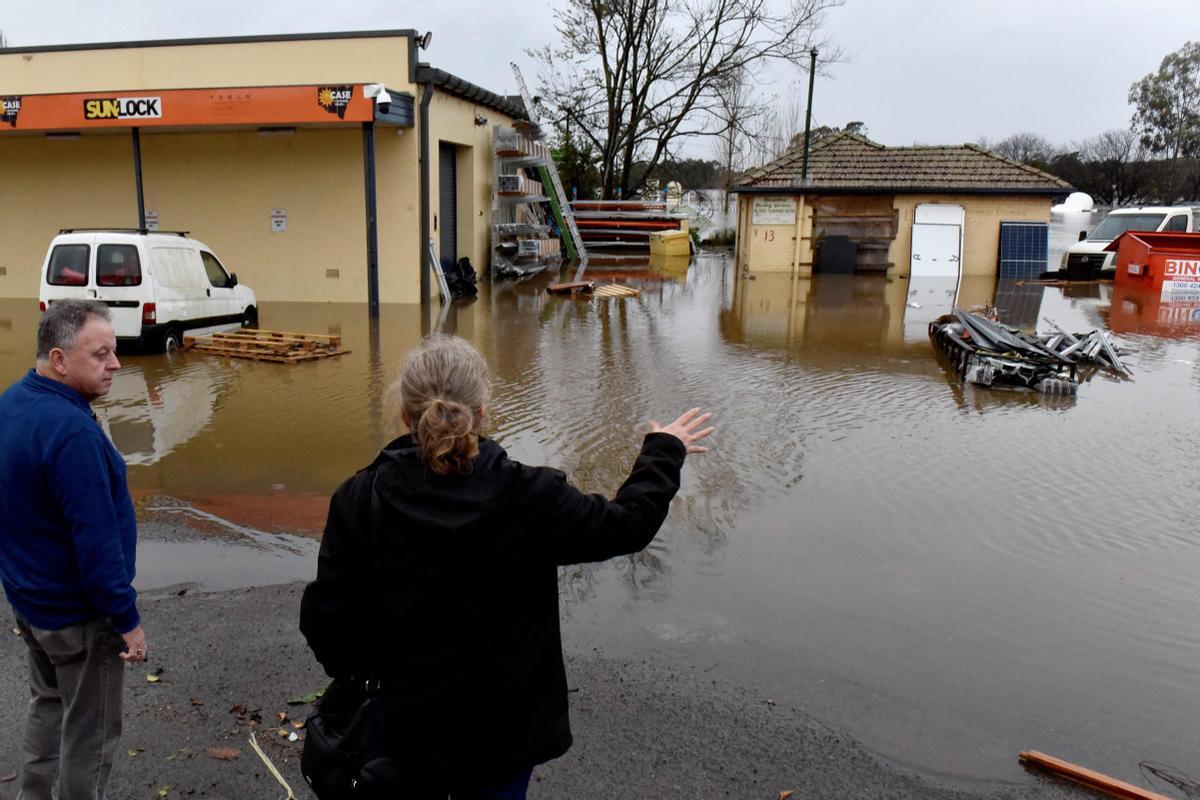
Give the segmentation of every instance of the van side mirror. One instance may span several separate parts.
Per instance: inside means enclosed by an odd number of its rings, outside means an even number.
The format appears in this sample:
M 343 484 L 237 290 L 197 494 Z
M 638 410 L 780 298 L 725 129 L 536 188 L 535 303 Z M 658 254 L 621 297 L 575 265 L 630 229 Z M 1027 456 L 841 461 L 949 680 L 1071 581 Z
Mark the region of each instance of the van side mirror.
M 1081 241 L 1085 240 L 1087 238 L 1088 232 L 1085 230 L 1080 230 L 1078 240 Z
M 229 278 L 228 285 L 230 288 L 238 286 L 238 281 L 236 273 L 230 273 Z

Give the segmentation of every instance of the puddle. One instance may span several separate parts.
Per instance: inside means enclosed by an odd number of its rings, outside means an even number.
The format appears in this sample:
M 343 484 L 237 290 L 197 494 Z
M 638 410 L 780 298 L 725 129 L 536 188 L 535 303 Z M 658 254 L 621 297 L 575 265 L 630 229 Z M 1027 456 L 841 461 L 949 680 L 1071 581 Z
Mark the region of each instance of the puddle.
M 139 517 L 138 570 L 135 586 L 140 592 L 180 585 L 194 585 L 206 592 L 312 580 L 315 576 L 319 541 L 308 537 L 266 532 L 232 522 L 203 510 L 161 498 L 150 498 L 142 505 Z

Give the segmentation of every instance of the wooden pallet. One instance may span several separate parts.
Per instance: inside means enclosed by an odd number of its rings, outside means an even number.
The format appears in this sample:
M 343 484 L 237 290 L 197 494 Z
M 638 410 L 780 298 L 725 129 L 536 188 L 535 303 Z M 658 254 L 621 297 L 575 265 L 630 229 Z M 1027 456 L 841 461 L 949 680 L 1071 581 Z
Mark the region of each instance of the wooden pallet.
M 551 294 L 575 296 L 580 295 L 587 295 L 598 298 L 617 297 L 635 297 L 640 295 L 640 290 L 638 289 L 618 284 L 610 284 L 597 287 L 594 281 L 579 281 L 575 282 L 549 284 L 546 291 Z
M 597 287 L 593 293 L 593 297 L 636 297 L 640 295 L 640 290 L 635 288 L 618 284 L 611 284 Z
M 342 349 L 341 336 L 295 333 L 254 329 L 200 336 L 184 336 L 183 350 L 220 356 L 278 363 L 298 363 L 347 354 L 350 350 Z

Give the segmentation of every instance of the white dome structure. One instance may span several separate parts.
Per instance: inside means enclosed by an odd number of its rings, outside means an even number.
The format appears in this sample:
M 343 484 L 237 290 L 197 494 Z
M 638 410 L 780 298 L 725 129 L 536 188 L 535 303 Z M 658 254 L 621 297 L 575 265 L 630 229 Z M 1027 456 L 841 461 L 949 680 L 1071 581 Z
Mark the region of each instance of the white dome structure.
M 1064 203 L 1052 206 L 1052 213 L 1070 213 L 1089 212 L 1093 210 L 1095 204 L 1091 196 L 1083 192 L 1074 192 L 1067 197 Z

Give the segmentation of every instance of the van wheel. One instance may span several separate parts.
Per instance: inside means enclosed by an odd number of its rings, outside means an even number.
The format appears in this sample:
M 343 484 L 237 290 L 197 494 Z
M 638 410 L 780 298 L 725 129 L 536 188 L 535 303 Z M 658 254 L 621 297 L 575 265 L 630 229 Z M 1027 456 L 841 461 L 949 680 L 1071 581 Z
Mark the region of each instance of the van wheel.
M 168 328 L 163 335 L 161 345 L 162 352 L 170 354 L 180 349 L 182 341 L 179 331 L 173 328 Z
M 241 322 L 242 328 L 258 328 L 258 312 L 252 305 L 245 310 Z

